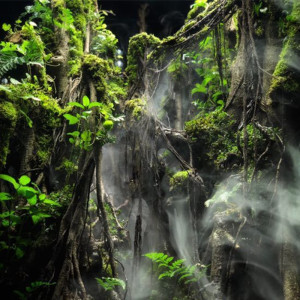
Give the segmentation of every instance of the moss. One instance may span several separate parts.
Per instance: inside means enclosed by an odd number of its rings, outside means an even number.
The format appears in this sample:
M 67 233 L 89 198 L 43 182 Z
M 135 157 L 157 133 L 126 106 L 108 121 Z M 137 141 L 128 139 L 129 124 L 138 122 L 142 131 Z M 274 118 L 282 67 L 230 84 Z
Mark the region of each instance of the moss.
M 67 177 L 69 177 L 78 170 L 78 166 L 73 162 L 65 158 L 64 158 L 60 166 L 55 169 L 58 170 L 65 170 L 67 174 Z
M 300 91 L 299 74 L 294 70 L 294 66 L 291 65 L 291 63 L 296 62 L 297 58 L 300 54 L 300 48 L 299 44 L 300 36 L 300 4 L 298 1 L 294 1 L 293 8 L 291 14 L 286 18 L 290 21 L 287 26 L 287 35 L 280 57 L 279 61 L 276 66 L 273 79 L 269 90 L 268 99 L 270 104 L 275 97 L 276 99 L 276 95 L 281 93 L 290 95 L 292 94 L 297 95 Z
M 203 16 L 210 7 L 214 6 L 214 3 L 207 3 L 207 0 L 195 0 L 194 4 L 192 5 L 190 10 L 187 16 L 187 18 L 186 20 L 188 21 L 192 19 L 194 19 L 199 15 Z M 210 0 L 209 2 L 211 2 Z
M 198 15 L 199 14 L 204 11 L 204 8 L 203 7 L 193 6 L 191 10 L 189 12 L 187 16 L 187 20 L 190 20 L 196 18 Z
M 146 102 L 144 99 L 138 98 L 134 98 L 136 99 L 128 100 L 125 103 L 125 109 L 131 112 L 132 117 L 138 120 L 139 120 L 141 116 L 145 113 L 146 109 Z
M 83 13 L 84 13 L 84 4 L 82 0 L 65 0 L 67 8 L 69 8 L 74 14 Z
M 70 77 L 78 75 L 82 65 L 82 58 L 84 53 L 83 50 L 83 43 L 81 33 L 80 31 L 74 30 L 74 32 L 71 36 L 70 43 L 69 41 L 70 49 L 70 53 L 69 51 L 70 57 L 68 63 L 70 67 L 69 74 Z
M 153 35 L 145 33 L 140 33 L 130 38 L 127 57 L 127 66 L 126 71 L 128 75 L 129 80 L 129 84 L 133 84 L 138 78 L 141 74 L 141 67 L 140 69 L 141 62 L 141 58 L 143 61 L 145 56 L 152 50 L 157 47 L 161 44 L 161 40 Z
M 83 67 L 84 69 L 87 73 L 93 80 L 96 88 L 102 98 L 106 94 L 108 86 L 106 81 L 107 81 L 110 75 L 112 75 L 113 71 L 111 67 L 107 61 L 92 54 L 89 54 L 84 56 L 83 61 Z
M 218 131 L 228 130 L 233 124 L 233 122 L 234 122 L 226 112 L 218 110 L 205 114 L 201 114 L 195 119 L 190 121 L 185 124 L 185 129 L 187 133 L 190 137 L 195 138 L 201 137 L 203 133 L 205 134 L 206 132 L 211 133 Z
M 109 80 L 108 84 L 107 97 L 113 102 L 118 104 L 120 100 L 120 99 L 124 99 L 127 93 L 125 87 L 123 79 L 120 77 L 114 76 L 113 78 Z
M 180 171 L 176 173 L 170 178 L 170 185 L 171 189 L 175 188 L 176 187 L 182 187 L 187 181 L 189 177 L 189 171 Z
M 53 7 L 60 7 L 64 5 L 64 0 L 54 0 L 52 1 Z
M 8 121 L 10 124 L 15 125 L 17 118 L 18 115 L 16 110 L 14 106 L 11 102 L 6 101 L 2 101 L 4 102 L 0 103 L 0 117 L 1 121 Z
M 72 32 L 69 43 L 70 49 L 69 55 L 70 55 L 68 62 L 70 68 L 69 72 L 69 76 L 74 76 L 78 75 L 81 68 L 82 62 L 82 58 L 84 54 L 83 47 L 84 47 L 83 42 L 83 38 L 82 29 L 78 29 L 75 27 L 72 31 Z M 84 29 L 85 27 L 84 23 L 79 26 L 84 26 Z
M 36 146 L 36 152 L 39 166 L 45 166 L 48 162 L 51 154 L 52 144 L 53 142 L 51 136 L 50 137 L 47 133 L 43 133 L 44 130 L 40 130 L 37 138 L 35 148 Z
M 70 64 L 69 76 L 75 76 L 79 74 L 81 66 L 81 61 L 84 53 L 83 50 L 84 46 L 83 41 L 86 29 L 87 22 L 87 18 L 85 14 L 85 9 L 84 11 L 85 5 L 82 0 L 66 0 L 66 6 L 72 13 L 74 20 L 73 24 L 74 26 L 69 29 L 70 33 L 70 39 L 69 43 L 70 49 L 70 55 L 68 63 Z
M 1 127 L 0 135 L 0 139 L 1 143 L 0 148 L 0 166 L 5 165 L 7 156 L 9 152 L 9 141 L 11 136 L 14 131 L 18 117 L 18 113 L 15 107 L 11 102 L 5 101 L 0 100 L 0 129 Z
M 36 83 L 22 82 L 24 83 L 13 85 L 5 85 L 6 89 L 2 91 L 2 96 L 6 101 L 0 101 L 1 105 L 0 119 L 1 127 L 0 139 L 1 141 L 1 164 L 4 164 L 8 153 L 9 145 L 9 139 L 14 129 L 19 139 L 21 131 L 28 126 L 32 126 L 36 137 L 34 150 L 36 155 L 35 158 L 36 163 L 40 166 L 45 165 L 48 161 L 53 144 L 52 135 L 53 129 L 61 125 L 61 115 L 65 113 L 68 109 L 62 109 L 59 105 L 57 100 L 55 99 Z
M 262 25 L 258 26 L 255 30 L 255 34 L 259 37 L 262 37 L 264 34 L 264 29 Z
M 30 110 L 32 118 L 40 118 L 45 117 L 39 114 L 46 110 L 47 112 L 57 117 L 61 115 L 67 111 L 61 108 L 58 103 L 57 99 L 54 98 L 47 92 L 36 83 L 31 83 L 26 82 L 16 85 L 8 85 L 10 92 L 6 94 L 7 98 L 17 103 L 22 108 L 27 111 Z M 49 126 L 49 119 L 48 124 Z
M 199 114 L 197 118 L 186 123 L 185 125 L 185 129 L 188 135 L 200 148 L 202 152 L 199 155 L 199 159 L 203 162 L 207 163 L 211 162 L 215 164 L 217 168 L 225 158 L 226 159 L 229 153 L 236 153 L 238 149 L 237 149 L 235 141 L 236 141 L 236 135 L 233 129 L 235 122 L 225 111 L 217 110 L 212 112 Z

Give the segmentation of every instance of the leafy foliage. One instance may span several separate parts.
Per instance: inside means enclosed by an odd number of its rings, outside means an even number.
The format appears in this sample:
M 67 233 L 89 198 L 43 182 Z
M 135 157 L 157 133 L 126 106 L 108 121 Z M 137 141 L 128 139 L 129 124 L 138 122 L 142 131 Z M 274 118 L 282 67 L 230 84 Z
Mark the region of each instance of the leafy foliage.
M 69 121 L 69 125 L 73 125 L 77 124 L 77 130 L 68 133 L 69 137 L 69 142 L 85 150 L 89 151 L 96 140 L 102 144 L 113 142 L 114 139 L 107 134 L 112 129 L 114 124 L 113 120 L 118 120 L 112 116 L 112 111 L 114 106 L 112 103 L 106 104 L 98 102 L 91 102 L 87 96 L 84 96 L 82 100 L 82 104 L 78 102 L 70 102 L 68 105 L 72 107 L 79 108 L 80 113 L 72 114 L 63 114 L 64 118 Z M 96 120 L 97 124 L 90 127 L 90 122 L 92 117 Z
M 115 287 L 119 286 L 123 288 L 125 291 L 126 287 L 126 283 L 122 280 L 117 278 L 105 277 L 101 277 L 103 278 L 95 278 L 98 283 L 106 290 L 104 291 L 109 291 L 114 289 Z
M 170 257 L 166 254 L 153 252 L 154 253 L 148 253 L 144 255 L 146 257 L 156 264 L 158 273 L 159 273 L 158 278 L 160 280 L 164 278 L 171 278 L 176 277 L 179 283 L 190 284 L 188 283 L 197 282 L 205 273 L 206 267 L 202 266 L 199 270 L 196 265 L 190 266 L 186 266 L 183 259 L 175 260 L 174 262 L 174 257 Z
M 223 55 L 228 57 L 229 51 L 225 46 L 219 46 L 219 53 L 216 49 L 216 43 L 225 43 L 224 38 L 223 24 L 220 24 L 219 32 L 220 36 L 216 37 L 212 32 L 206 38 L 199 42 L 198 48 L 196 51 L 185 54 L 186 57 L 198 76 L 200 82 L 195 84 L 195 87 L 191 90 L 191 94 L 198 97 L 193 103 L 198 107 L 199 110 L 206 110 L 213 108 L 223 109 L 226 94 L 228 91 L 228 83 L 226 78 L 230 75 L 226 71 L 226 66 L 221 57 L 222 53 L 220 52 L 224 51 Z M 199 1 L 195 5 L 202 7 L 206 7 L 206 1 Z
M 26 23 L 22 27 L 20 31 L 13 34 L 22 42 L 21 44 L 10 42 L 6 42 L 2 41 L 0 44 L 0 77 L 4 76 L 8 72 L 20 65 L 26 64 L 29 68 L 33 65 L 38 65 L 42 67 L 44 66 L 44 61 L 48 59 L 44 52 L 44 46 L 42 42 L 38 36 L 32 24 Z
M 2 238 L 7 237 L 1 242 L 0 251 L 6 251 L 14 253 L 14 255 L 18 260 L 24 256 L 26 247 L 29 245 L 29 241 L 26 237 L 27 233 L 22 232 L 25 224 L 28 224 L 28 217 L 30 217 L 33 225 L 40 223 L 46 219 L 51 217 L 56 214 L 53 211 L 53 207 L 60 207 L 59 203 L 49 198 L 43 193 L 39 189 L 35 183 L 31 182 L 30 177 L 23 175 L 18 180 L 6 174 L 0 174 L 0 179 L 8 183 L 12 188 L 14 192 L 0 192 L 0 199 L 3 209 L 0 215 L 0 234 Z
M 101 11 L 93 14 L 92 18 L 91 18 L 93 22 L 93 28 L 96 32 L 100 33 L 94 37 L 91 43 L 91 52 L 96 55 L 104 57 L 109 59 L 113 58 L 116 54 L 117 47 L 117 43 L 118 41 L 113 33 L 109 30 L 108 30 L 106 25 L 104 22 L 108 12 L 103 10 Z
M 0 179 L 4 180 L 12 185 L 15 191 L 13 194 L 4 192 L 0 192 L 0 201 L 3 202 L 16 200 L 20 201 L 25 198 L 29 206 L 18 207 L 19 211 L 26 210 L 31 217 L 34 224 L 35 224 L 41 221 L 45 218 L 51 217 L 44 208 L 48 206 L 60 206 L 60 204 L 52 200 L 47 198 L 45 194 L 41 192 L 35 184 L 31 183 L 31 179 L 25 175 L 21 176 L 18 180 L 18 182 L 12 177 L 8 175 L 4 174 L 0 174 Z M 0 215 L 0 218 L 4 227 L 9 227 L 17 225 L 21 222 L 21 218 L 16 211 L 12 210 L 10 204 L 9 206 L 10 210 L 5 212 Z

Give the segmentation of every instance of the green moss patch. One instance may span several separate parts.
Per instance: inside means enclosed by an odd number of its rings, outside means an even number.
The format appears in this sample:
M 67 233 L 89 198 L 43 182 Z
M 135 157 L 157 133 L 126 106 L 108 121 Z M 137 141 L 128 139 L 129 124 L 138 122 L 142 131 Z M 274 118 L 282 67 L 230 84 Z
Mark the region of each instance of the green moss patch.
M 125 102 L 125 109 L 130 112 L 132 117 L 138 120 L 139 120 L 141 116 L 145 113 L 146 109 L 146 102 L 144 99 L 138 98 L 134 98 L 136 99 L 132 99 Z
M 170 183 L 170 188 L 173 189 L 176 187 L 180 187 L 187 183 L 187 181 L 189 177 L 189 171 L 180 171 L 176 173 L 170 178 L 169 185 Z
M 141 65 L 141 61 L 146 57 L 149 52 L 157 47 L 161 44 L 161 40 L 153 35 L 145 33 L 141 33 L 134 36 L 130 38 L 127 59 L 127 66 L 126 71 L 128 75 L 129 79 L 129 84 L 133 84 L 137 80 L 140 75 L 141 71 L 139 66 Z
M 7 156 L 9 152 L 9 143 L 11 135 L 14 131 L 16 124 L 18 116 L 18 113 L 15 107 L 11 102 L 5 101 L 0 100 L 0 125 L 1 129 L 0 134 L 0 138 L 1 142 L 0 147 L 0 166 L 5 165 Z

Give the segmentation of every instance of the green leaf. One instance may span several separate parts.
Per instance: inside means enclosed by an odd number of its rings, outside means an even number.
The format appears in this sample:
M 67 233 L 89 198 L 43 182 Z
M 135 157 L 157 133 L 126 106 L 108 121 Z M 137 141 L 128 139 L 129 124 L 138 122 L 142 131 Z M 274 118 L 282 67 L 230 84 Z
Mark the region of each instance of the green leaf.
M 36 205 L 37 201 L 37 195 L 33 195 L 31 198 L 27 198 L 28 203 L 31 205 Z
M 193 279 L 186 280 L 184 283 L 184 284 L 188 284 L 193 282 L 197 282 L 198 280 L 195 278 L 191 278 Z
M 114 122 L 110 120 L 107 120 L 103 122 L 103 125 L 104 129 L 108 131 L 112 129 L 114 125 Z
M 2 225 L 5 227 L 9 227 L 10 225 L 10 224 L 9 220 L 5 219 L 3 220 L 2 221 Z
M 12 197 L 9 193 L 1 192 L 0 193 L 0 201 L 5 201 L 13 199 L 12 198 Z
M 46 195 L 44 194 L 40 194 L 39 196 L 39 200 L 42 201 L 44 201 L 46 199 Z
M 104 105 L 101 103 L 97 102 L 93 102 L 88 105 L 88 109 L 91 109 L 93 107 L 101 107 Z
M 25 186 L 29 184 L 31 181 L 30 177 L 29 177 L 25 175 L 24 175 L 19 178 L 19 182 L 20 184 Z
M 89 107 L 90 103 L 90 101 L 88 97 L 86 96 L 84 96 L 82 100 L 83 104 L 85 107 Z
M 91 132 L 88 130 L 84 130 L 86 131 L 83 131 L 81 135 L 81 139 L 86 142 L 92 141 L 91 140 Z
M 180 282 L 184 279 L 188 277 L 193 276 L 193 274 L 192 273 L 188 273 L 183 275 L 179 278 L 178 282 Z
M 10 80 L 11 84 L 16 85 L 21 84 L 21 82 L 13 78 L 10 78 Z
M 33 124 L 33 122 L 29 116 L 22 110 L 20 108 L 19 112 L 24 115 L 25 118 L 28 126 L 31 128 L 32 128 Z
M 93 113 L 91 112 L 93 111 L 90 110 L 82 112 L 82 115 L 87 117 Z
M 36 194 L 38 194 L 38 190 L 37 192 L 34 188 L 26 186 L 20 186 L 17 190 L 18 195 L 20 195 L 26 198 L 27 199 L 31 198 Z
M 23 257 L 25 253 L 24 252 L 21 248 L 17 247 L 15 251 L 15 253 L 18 259 L 22 258 Z
M 78 107 L 84 109 L 84 107 L 81 103 L 75 102 L 69 102 L 68 105 L 74 107 Z
M 160 263 L 158 266 L 158 268 L 164 267 L 168 267 L 168 264 L 166 263 Z
M 206 76 L 203 81 L 202 84 L 202 86 L 206 87 L 207 85 L 213 78 L 212 76 Z
M 166 260 L 168 264 L 174 259 L 174 257 L 170 257 Z
M 61 206 L 62 205 L 57 202 L 49 199 L 45 199 L 43 203 L 56 206 L 61 207 Z
M 3 23 L 2 28 L 4 31 L 8 31 L 11 30 L 11 25 L 9 24 Z
M 220 91 L 215 92 L 212 96 L 212 98 L 216 103 L 216 99 L 217 100 L 219 96 L 223 95 L 224 94 Z
M 32 218 L 33 223 L 36 224 L 40 221 L 44 219 L 44 218 L 48 218 L 52 216 L 51 215 L 42 213 L 39 213 L 31 216 Z
M 70 114 L 64 114 L 63 116 L 68 120 L 70 125 L 73 125 L 78 123 L 79 121 L 80 120 L 76 117 Z
M 125 291 L 126 285 L 126 283 L 122 280 L 117 278 L 103 277 L 101 278 L 103 279 L 99 278 L 95 278 L 98 283 L 107 291 L 111 290 L 116 286 L 121 286 Z
M 196 87 L 192 89 L 191 94 L 192 92 L 192 95 L 198 92 L 203 93 L 207 93 L 207 91 L 206 87 L 202 86 L 204 85 L 196 84 Z
M 66 134 L 74 137 L 79 137 L 80 133 L 79 131 L 74 131 Z
M 11 183 L 14 187 L 16 189 L 18 189 L 20 185 L 18 184 L 14 178 L 8 175 L 2 174 L 0 174 L 0 179 L 4 180 Z
M 11 89 L 3 85 L 0 85 L 0 91 L 3 91 L 10 94 L 12 91 Z
M 223 100 L 218 100 L 217 103 L 219 105 L 219 109 L 222 110 L 223 109 L 225 104 Z
M 164 278 L 167 277 L 173 277 L 171 275 L 173 274 L 170 272 L 165 272 L 161 274 L 160 274 L 158 278 L 159 280 Z

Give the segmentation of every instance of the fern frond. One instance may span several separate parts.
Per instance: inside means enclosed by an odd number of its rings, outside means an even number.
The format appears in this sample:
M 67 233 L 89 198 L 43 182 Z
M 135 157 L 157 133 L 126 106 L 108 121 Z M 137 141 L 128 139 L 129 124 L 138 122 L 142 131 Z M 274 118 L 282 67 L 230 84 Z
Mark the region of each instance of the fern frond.
M 24 57 L 22 57 L 16 56 L 16 53 L 10 53 L 10 54 L 6 52 L 4 55 L 4 53 L 0 53 L 0 77 L 2 77 L 8 72 L 14 69 L 15 68 L 19 65 L 26 63 L 26 61 Z

